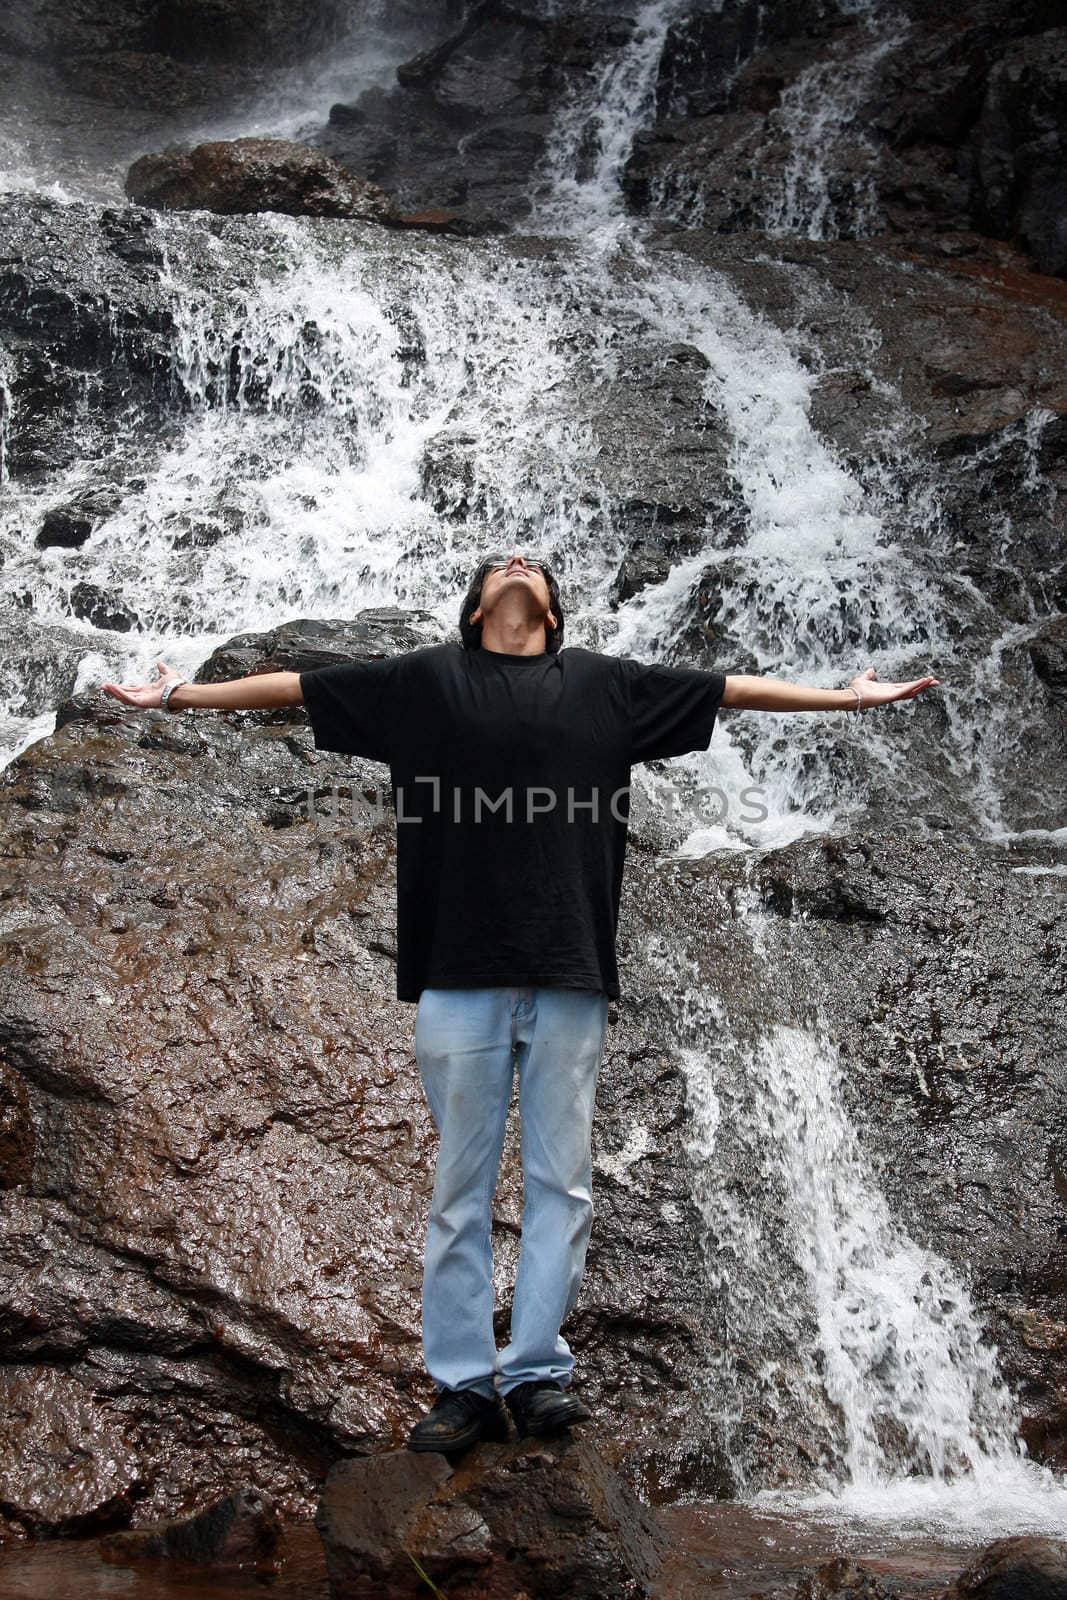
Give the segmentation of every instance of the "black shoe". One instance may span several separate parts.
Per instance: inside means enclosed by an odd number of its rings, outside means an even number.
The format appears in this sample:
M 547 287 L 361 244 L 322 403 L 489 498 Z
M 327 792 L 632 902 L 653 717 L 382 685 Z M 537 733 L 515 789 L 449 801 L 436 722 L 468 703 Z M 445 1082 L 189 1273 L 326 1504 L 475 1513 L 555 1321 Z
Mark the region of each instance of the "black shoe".
M 521 1383 L 505 1395 L 505 1401 L 514 1419 L 520 1437 L 545 1435 L 567 1427 L 574 1423 L 590 1420 L 592 1415 L 588 1407 L 575 1395 L 566 1391 L 556 1381 L 545 1380 Z
M 433 1407 L 410 1431 L 407 1446 L 408 1450 L 447 1452 L 463 1449 L 482 1439 L 502 1441 L 509 1437 L 506 1415 L 497 1398 L 489 1399 L 470 1389 L 458 1391 L 445 1388 L 441 1391 Z

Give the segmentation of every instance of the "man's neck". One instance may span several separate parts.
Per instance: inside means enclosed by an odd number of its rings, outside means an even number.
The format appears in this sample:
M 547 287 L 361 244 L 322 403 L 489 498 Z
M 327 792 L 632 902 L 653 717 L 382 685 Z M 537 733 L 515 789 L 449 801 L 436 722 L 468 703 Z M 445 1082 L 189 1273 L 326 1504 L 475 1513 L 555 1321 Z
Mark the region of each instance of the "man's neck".
M 486 621 L 482 631 L 482 647 L 493 652 L 514 655 L 540 655 L 546 652 L 545 624 L 543 620 L 531 622 L 527 620 L 506 623 L 495 619 L 492 627 Z

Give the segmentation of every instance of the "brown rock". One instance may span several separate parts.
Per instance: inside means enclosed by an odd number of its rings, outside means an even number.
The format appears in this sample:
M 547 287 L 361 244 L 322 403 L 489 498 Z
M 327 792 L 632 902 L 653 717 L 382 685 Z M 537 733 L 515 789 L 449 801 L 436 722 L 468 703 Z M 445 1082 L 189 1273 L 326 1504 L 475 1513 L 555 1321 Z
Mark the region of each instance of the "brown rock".
M 845 1557 L 836 1557 L 818 1568 L 816 1572 L 800 1581 L 796 1591 L 796 1600 L 832 1600 L 832 1597 L 844 1596 L 854 1600 L 886 1600 L 887 1592 L 870 1571 Z
M 394 215 L 393 201 L 376 185 L 356 177 L 321 152 L 285 139 L 248 138 L 204 143 L 187 152 L 166 152 L 143 156 L 129 168 L 125 193 L 136 203 L 163 209 L 204 210 L 227 214 L 273 211 L 291 215 L 389 221 Z
M 593 1445 L 564 1433 L 553 1439 L 478 1446 L 453 1465 L 442 1455 L 416 1457 L 407 1452 L 340 1462 L 328 1476 L 315 1522 L 325 1543 L 333 1600 L 400 1600 L 427 1592 L 418 1568 L 458 1600 L 515 1600 L 526 1594 L 545 1600 L 633 1600 L 651 1593 L 666 1544 L 652 1513 L 612 1471 Z
M 946 1600 L 1067 1600 L 1067 1540 L 1021 1536 L 999 1540 L 988 1546 L 959 1577 L 954 1587 L 949 1590 Z
M 262 1561 L 273 1554 L 281 1538 L 281 1524 L 270 1502 L 255 1489 L 245 1486 L 190 1518 L 166 1522 L 138 1530 L 126 1530 L 105 1536 L 100 1542 L 101 1553 L 109 1559 L 120 1561 L 165 1558 L 209 1565 Z
M 454 234 L 461 236 L 477 236 L 508 231 L 508 224 L 486 217 L 471 217 L 443 208 L 429 208 L 415 212 L 400 214 L 391 219 L 396 226 L 419 229 L 430 232 Z

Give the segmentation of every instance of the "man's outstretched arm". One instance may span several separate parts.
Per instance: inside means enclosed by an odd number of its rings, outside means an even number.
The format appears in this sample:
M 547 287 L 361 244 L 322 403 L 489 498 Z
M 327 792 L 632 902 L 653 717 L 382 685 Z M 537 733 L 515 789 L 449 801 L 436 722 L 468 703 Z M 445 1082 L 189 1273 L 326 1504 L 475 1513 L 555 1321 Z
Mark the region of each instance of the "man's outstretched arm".
M 831 710 L 858 710 L 915 697 L 940 681 L 930 675 L 907 682 L 876 682 L 874 667 L 869 667 L 844 689 L 826 689 L 797 684 L 776 678 L 753 675 L 726 675 L 722 705 L 749 709 L 773 711 Z
M 285 671 L 252 675 L 218 683 L 196 684 L 184 681 L 170 692 L 168 708 L 176 710 L 199 707 L 227 710 L 262 709 L 304 704 L 299 672 Z M 166 683 L 182 676 L 163 661 L 157 661 L 160 676 L 154 683 L 142 685 L 119 685 L 107 682 L 101 684 L 100 688 L 125 704 L 138 708 L 158 707 Z

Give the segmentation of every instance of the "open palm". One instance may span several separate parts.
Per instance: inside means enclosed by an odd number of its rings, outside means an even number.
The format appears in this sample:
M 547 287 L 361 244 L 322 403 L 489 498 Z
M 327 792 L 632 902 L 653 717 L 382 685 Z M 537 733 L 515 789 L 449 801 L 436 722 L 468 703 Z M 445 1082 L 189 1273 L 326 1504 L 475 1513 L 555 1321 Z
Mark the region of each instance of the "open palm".
M 875 682 L 875 669 L 870 667 L 851 681 L 850 687 L 857 689 L 862 697 L 864 707 L 871 705 L 880 705 L 916 696 L 928 688 L 938 684 L 939 680 L 930 675 L 906 682 Z
M 122 702 L 135 707 L 147 708 L 159 705 L 162 691 L 168 680 L 182 676 L 177 670 L 170 667 L 160 659 L 156 664 L 161 676 L 153 683 L 142 685 L 123 685 L 107 682 L 101 684 L 100 688 Z

